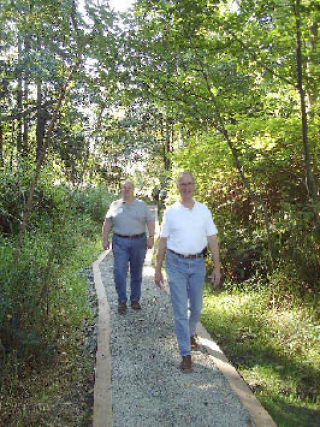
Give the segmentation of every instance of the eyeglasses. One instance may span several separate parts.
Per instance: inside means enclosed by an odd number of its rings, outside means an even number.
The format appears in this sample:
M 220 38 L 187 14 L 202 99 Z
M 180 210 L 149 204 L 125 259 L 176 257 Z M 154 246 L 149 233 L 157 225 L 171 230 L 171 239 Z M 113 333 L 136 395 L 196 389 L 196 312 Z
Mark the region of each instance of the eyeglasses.
M 177 185 L 184 187 L 191 185 L 194 185 L 196 183 L 192 182 L 189 182 L 185 183 L 180 183 Z

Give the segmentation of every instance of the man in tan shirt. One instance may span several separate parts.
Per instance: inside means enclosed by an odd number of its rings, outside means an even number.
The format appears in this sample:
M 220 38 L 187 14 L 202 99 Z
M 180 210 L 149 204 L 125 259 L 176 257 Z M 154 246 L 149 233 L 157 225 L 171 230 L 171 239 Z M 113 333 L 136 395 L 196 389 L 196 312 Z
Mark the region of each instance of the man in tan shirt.
M 154 238 L 155 222 L 153 214 L 145 202 L 135 199 L 134 194 L 134 187 L 133 183 L 129 181 L 125 181 L 121 188 L 122 198 L 113 202 L 108 211 L 103 226 L 103 249 L 109 249 L 109 234 L 113 226 L 112 246 L 114 258 L 114 277 L 116 289 L 118 296 L 118 312 L 123 314 L 126 310 L 126 304 L 127 300 L 126 289 L 126 282 L 128 271 L 130 265 L 130 287 L 131 291 L 130 295 L 131 305 L 132 309 L 141 309 L 140 301 L 141 295 L 142 271 L 147 248 L 152 248 L 154 243 Z M 145 230 L 148 229 L 148 238 Z

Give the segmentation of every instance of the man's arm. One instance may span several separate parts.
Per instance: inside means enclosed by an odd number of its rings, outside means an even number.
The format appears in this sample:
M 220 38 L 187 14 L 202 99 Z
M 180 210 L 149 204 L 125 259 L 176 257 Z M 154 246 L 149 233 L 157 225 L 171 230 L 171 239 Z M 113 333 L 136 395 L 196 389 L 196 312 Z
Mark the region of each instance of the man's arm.
M 148 249 L 152 249 L 153 245 L 154 245 L 154 241 L 155 225 L 155 221 L 147 221 L 147 225 L 149 237 L 148 236 L 147 245 Z
M 163 261 L 165 257 L 167 245 L 167 238 L 161 237 L 159 243 L 156 259 L 155 274 L 155 283 L 160 289 L 163 285 L 163 276 L 161 270 Z
M 112 225 L 112 221 L 107 219 L 105 219 L 102 229 L 103 241 L 103 248 L 106 250 L 110 248 L 110 245 L 108 239 L 109 235 Z
M 219 286 L 221 277 L 220 268 L 220 267 L 219 246 L 217 237 L 214 235 L 210 236 L 207 236 L 207 239 L 209 247 L 211 252 L 214 265 L 214 267 L 211 278 L 211 281 L 214 287 L 216 288 Z

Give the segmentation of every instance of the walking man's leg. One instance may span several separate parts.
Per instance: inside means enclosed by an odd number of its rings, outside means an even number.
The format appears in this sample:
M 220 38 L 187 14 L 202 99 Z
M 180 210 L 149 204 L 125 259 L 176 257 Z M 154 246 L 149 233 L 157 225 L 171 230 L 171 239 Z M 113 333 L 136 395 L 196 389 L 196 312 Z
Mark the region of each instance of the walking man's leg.
M 190 276 L 189 277 L 189 285 L 188 289 L 189 297 L 189 311 L 190 309 L 189 318 L 189 327 L 190 337 L 194 337 L 196 329 L 197 322 L 199 321 L 201 314 L 203 298 L 203 291 L 205 275 L 205 269 L 204 262 L 203 258 L 198 258 L 193 260 L 192 265 L 193 264 Z M 196 348 L 196 344 L 194 344 L 194 348 Z
M 126 239 L 113 235 L 113 245 L 114 267 L 114 277 L 115 285 L 118 296 L 118 303 L 126 303 L 127 299 L 126 292 L 126 283 L 128 268 L 129 256 L 128 243 Z
M 129 262 L 130 260 L 130 286 L 131 290 L 130 297 L 131 302 L 139 302 L 141 295 L 142 273 L 145 258 L 147 247 L 147 240 L 145 235 L 136 239 L 131 239 Z M 138 305 L 132 304 L 133 308 L 138 308 Z
M 190 338 L 188 314 L 188 284 L 187 261 L 182 259 L 177 259 L 177 255 L 167 253 L 166 267 L 170 289 L 170 293 L 173 310 L 176 334 L 180 353 L 182 357 L 189 356 L 191 352 L 190 345 Z

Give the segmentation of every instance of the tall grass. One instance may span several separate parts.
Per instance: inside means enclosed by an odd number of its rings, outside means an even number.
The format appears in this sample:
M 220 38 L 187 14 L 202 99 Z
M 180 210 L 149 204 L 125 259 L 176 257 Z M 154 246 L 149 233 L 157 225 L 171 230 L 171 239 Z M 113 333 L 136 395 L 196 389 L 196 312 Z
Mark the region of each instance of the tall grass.
M 296 425 L 309 427 L 320 425 L 320 332 L 319 314 L 313 300 L 305 301 L 296 301 L 282 299 L 281 304 L 274 304 L 273 293 L 270 288 L 262 287 L 243 286 L 239 289 L 231 287 L 220 292 L 212 293 L 208 285 L 205 294 L 202 322 L 213 337 L 220 345 L 229 359 L 236 367 L 264 406 L 269 412 L 279 426 L 289 427 Z

